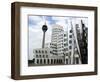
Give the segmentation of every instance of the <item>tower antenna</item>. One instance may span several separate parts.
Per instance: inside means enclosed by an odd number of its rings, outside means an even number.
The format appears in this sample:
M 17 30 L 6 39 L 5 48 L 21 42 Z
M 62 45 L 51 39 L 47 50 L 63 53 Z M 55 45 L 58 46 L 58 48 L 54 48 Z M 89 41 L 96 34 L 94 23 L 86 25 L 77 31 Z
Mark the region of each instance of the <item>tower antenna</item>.
M 44 17 L 43 15 L 43 19 L 45 23 L 42 27 L 43 34 L 42 47 L 43 49 L 45 45 L 45 34 L 48 29 L 47 24 L 46 26 L 46 22 Z

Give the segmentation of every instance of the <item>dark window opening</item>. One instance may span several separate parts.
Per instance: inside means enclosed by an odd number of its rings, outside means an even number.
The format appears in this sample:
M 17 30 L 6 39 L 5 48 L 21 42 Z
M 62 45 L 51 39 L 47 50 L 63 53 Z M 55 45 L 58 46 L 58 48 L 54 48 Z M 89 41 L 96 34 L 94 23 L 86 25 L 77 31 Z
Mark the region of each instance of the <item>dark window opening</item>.
M 69 46 L 69 49 L 72 49 L 72 46 Z
M 70 33 L 72 33 L 72 30 L 70 30 Z
M 72 40 L 69 40 L 70 45 L 72 42 Z
M 72 38 L 72 35 L 69 35 L 69 38 Z
M 79 60 L 80 59 L 76 58 L 76 64 L 79 64 Z

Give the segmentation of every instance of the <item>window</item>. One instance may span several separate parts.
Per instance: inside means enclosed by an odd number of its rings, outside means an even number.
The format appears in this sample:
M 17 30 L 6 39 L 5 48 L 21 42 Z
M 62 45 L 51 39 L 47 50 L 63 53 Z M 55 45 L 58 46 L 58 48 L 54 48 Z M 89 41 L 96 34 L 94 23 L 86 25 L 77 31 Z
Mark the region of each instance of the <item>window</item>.
M 72 38 L 72 35 L 69 35 L 69 38 Z
M 44 64 L 46 64 L 46 59 L 44 59 Z
M 66 59 L 66 64 L 68 64 L 68 59 Z
M 39 63 L 39 59 L 37 59 L 37 65 Z
M 40 64 L 42 64 L 42 59 L 40 59 Z
M 59 60 L 57 58 L 57 63 L 59 63 Z
M 49 58 L 48 60 L 48 65 L 49 63 Z
M 52 51 L 49 52 L 52 54 Z
M 70 45 L 72 42 L 72 40 L 69 40 Z
M 45 58 L 45 55 L 43 55 L 43 58 Z
M 46 58 L 48 58 L 48 55 L 46 55 Z
M 41 54 L 40 57 L 41 59 Z
M 61 62 L 62 63 L 63 63 L 62 59 Z
M 72 33 L 72 30 L 70 30 L 70 33 Z
M 44 53 L 44 51 L 41 52 Z
M 69 46 L 69 49 L 72 49 L 72 46 Z
M 76 64 L 79 64 L 79 61 L 77 57 L 76 60 Z
M 47 51 L 44 52 L 47 53 Z
M 37 49 L 35 52 L 38 53 Z
M 33 63 L 35 63 L 35 59 L 33 59 Z
M 67 34 L 64 34 L 64 38 L 66 35 Z
M 41 53 L 40 49 L 39 52 L 40 53 Z
M 35 56 L 38 57 L 38 55 Z
M 51 59 L 51 64 L 53 64 L 53 59 Z

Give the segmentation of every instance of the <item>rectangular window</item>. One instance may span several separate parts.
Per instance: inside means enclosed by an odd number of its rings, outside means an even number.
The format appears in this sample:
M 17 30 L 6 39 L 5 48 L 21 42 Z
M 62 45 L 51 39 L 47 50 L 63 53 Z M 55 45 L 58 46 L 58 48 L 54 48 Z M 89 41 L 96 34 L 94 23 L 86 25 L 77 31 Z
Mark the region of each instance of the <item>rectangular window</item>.
M 35 56 L 38 57 L 38 55 Z
M 79 64 L 79 60 L 80 59 L 76 58 L 76 64 Z
M 46 55 L 46 58 L 48 58 L 48 55 Z
M 72 46 L 69 46 L 69 49 L 72 49 Z
M 67 34 L 64 34 L 64 38 L 66 35 Z
M 69 35 L 69 38 L 72 38 L 72 35 Z
M 45 58 L 45 55 L 43 55 L 43 58 Z
M 69 44 L 73 43 L 72 42 L 72 40 L 69 40 Z
M 44 51 L 41 52 L 44 53 Z
M 66 59 L 66 64 L 68 64 L 68 59 Z
M 44 52 L 47 53 L 47 51 Z
M 72 30 L 70 30 L 70 33 L 72 33 Z

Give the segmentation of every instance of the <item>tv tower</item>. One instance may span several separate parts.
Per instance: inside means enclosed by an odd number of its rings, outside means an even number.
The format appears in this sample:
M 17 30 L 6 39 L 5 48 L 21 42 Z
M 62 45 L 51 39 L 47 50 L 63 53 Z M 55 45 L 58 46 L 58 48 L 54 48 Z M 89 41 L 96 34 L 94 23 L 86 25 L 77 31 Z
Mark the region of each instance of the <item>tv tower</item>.
M 46 24 L 46 20 L 45 23 L 42 27 L 43 35 L 42 46 L 43 49 L 45 45 L 45 34 L 48 29 L 47 25 Z

